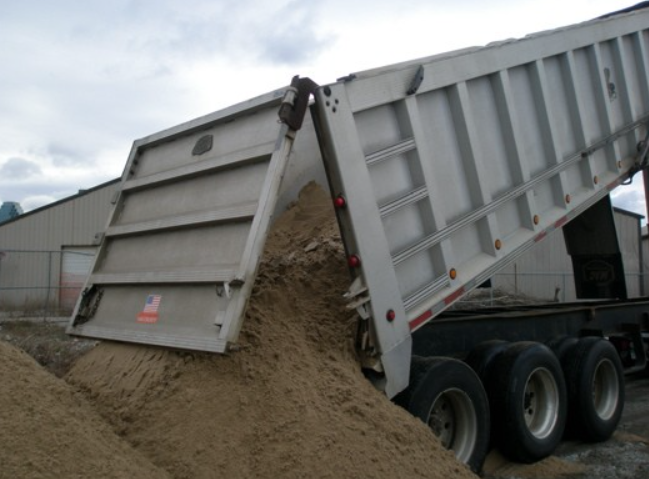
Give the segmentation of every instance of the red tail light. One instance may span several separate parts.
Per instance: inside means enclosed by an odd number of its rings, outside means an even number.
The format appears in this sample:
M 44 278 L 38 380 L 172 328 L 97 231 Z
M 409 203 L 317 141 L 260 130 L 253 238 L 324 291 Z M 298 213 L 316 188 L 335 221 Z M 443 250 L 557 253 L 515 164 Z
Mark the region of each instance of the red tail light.
M 359 257 L 355 255 L 351 255 L 348 259 L 348 265 L 353 268 L 356 268 L 360 266 L 361 262 L 361 261 Z

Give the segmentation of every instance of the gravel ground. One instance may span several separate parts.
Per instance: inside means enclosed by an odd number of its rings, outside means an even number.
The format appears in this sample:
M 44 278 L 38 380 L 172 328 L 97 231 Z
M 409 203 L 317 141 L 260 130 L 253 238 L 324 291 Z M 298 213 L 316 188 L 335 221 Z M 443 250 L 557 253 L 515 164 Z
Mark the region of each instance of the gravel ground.
M 39 318 L 23 319 L 17 320 L 5 319 L 0 321 L 0 339 L 10 343 L 24 350 L 33 357 L 52 374 L 62 378 L 75 360 L 97 344 L 97 341 L 70 337 L 65 332 L 65 327 L 67 323 L 67 318 L 56 318 L 45 320 Z

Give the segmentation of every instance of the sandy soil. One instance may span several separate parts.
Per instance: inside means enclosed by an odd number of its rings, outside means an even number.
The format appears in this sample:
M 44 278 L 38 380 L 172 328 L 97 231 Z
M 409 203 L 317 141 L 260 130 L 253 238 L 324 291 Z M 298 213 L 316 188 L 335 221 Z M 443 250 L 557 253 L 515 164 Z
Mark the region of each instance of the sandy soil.
M 376 391 L 360 373 L 351 344 L 353 317 L 340 300 L 348 282 L 341 245 L 327 196 L 313 185 L 304 191 L 299 202 L 278 220 L 269 241 L 242 333 L 239 352 L 226 356 L 191 353 L 104 342 L 82 357 L 63 381 L 41 367 L 28 355 L 0 339 L 0 478 L 90 477 L 137 478 L 276 478 L 476 478 L 440 446 L 427 428 Z M 512 464 L 494 450 L 485 462 L 485 479 L 573 479 L 646 478 L 649 473 L 649 434 L 649 379 L 643 378 L 627 384 L 627 405 L 619 431 L 604 444 L 563 443 L 555 455 L 532 465 Z M 1 339 L 17 335 L 6 328 Z
M 128 477 L 149 478 L 162 478 L 169 477 L 165 471 L 158 467 L 114 433 L 97 412 L 65 382 L 44 370 L 34 359 L 15 347 L 0 341 L 0 376 L 2 383 L 0 390 L 0 478 L 69 478 L 80 477 L 124 478 Z
M 3 477 L 46 477 L 47 470 L 59 477 L 107 477 L 242 478 L 468 478 L 476 477 L 441 446 L 427 427 L 377 392 L 360 371 L 350 343 L 354 317 L 344 306 L 341 295 L 349 284 L 343 252 L 327 194 L 313 185 L 302 192 L 299 202 L 278 220 L 269 239 L 240 340 L 240 351 L 227 356 L 176 352 L 148 347 L 103 342 L 77 361 L 65 380 L 84 396 L 82 401 L 66 384 L 48 375 L 29 359 L 13 350 L 2 362 L 3 393 L 0 397 L 0 415 L 12 425 L 0 432 L 0 460 Z M 30 370 L 13 373 L 21 365 Z

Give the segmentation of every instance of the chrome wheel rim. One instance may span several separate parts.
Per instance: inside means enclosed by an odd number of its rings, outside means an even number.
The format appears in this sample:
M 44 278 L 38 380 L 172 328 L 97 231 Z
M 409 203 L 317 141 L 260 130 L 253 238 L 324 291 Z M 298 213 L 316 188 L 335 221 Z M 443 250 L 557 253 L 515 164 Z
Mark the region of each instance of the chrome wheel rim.
M 559 392 L 557 384 L 554 377 L 550 371 L 545 368 L 537 368 L 529 375 L 525 385 L 523 397 L 523 411 L 525 422 L 530 433 L 538 439 L 543 439 L 549 436 L 555 428 L 557 422 L 559 411 Z
M 453 450 L 458 460 L 464 463 L 468 462 L 473 452 L 477 438 L 478 421 L 474 406 L 470 398 L 465 392 L 458 389 L 449 389 L 439 394 L 433 403 L 429 416 L 428 424 L 445 448 Z

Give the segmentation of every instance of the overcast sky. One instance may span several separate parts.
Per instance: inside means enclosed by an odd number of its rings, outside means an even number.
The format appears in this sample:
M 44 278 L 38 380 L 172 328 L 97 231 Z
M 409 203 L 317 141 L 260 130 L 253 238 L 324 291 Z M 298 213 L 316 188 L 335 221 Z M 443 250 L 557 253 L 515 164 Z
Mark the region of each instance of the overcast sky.
M 0 201 L 18 201 L 27 211 L 120 176 L 134 140 L 288 84 L 293 75 L 309 76 L 321 84 L 353 72 L 469 46 L 475 46 L 583 21 L 637 3 L 633 0 L 415 0 L 287 0 L 0 0 Z M 640 188 L 628 187 L 617 194 L 616 204 L 644 214 L 644 204 Z

